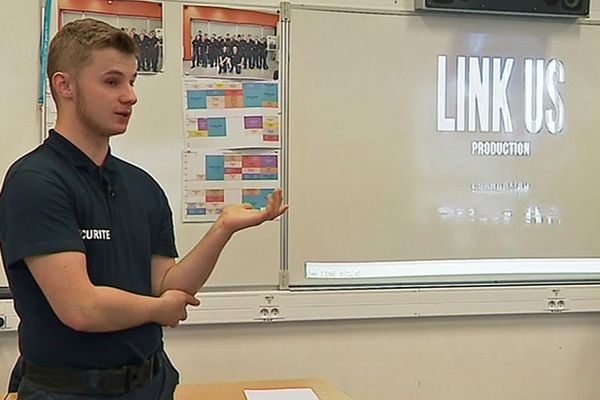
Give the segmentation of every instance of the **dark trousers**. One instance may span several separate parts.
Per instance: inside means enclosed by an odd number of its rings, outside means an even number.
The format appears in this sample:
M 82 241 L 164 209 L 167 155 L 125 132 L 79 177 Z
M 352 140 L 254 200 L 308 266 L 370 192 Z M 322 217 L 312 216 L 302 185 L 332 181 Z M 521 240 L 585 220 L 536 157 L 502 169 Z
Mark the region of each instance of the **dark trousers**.
M 179 381 L 179 374 L 163 350 L 157 356 L 157 372 L 150 382 L 144 386 L 135 389 L 128 393 L 121 395 L 83 395 L 65 394 L 50 392 L 44 390 L 37 387 L 22 374 L 23 368 L 23 362 L 20 358 L 12 372 L 9 384 L 9 390 L 14 391 L 15 384 L 18 388 L 18 400 L 100 400 L 104 399 L 109 400 L 173 400 L 174 391 Z

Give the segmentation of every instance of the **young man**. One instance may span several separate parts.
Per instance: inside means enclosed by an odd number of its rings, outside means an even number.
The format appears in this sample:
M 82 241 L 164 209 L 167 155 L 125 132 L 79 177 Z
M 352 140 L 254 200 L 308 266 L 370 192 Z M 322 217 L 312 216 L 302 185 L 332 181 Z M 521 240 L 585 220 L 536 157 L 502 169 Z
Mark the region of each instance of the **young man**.
M 222 248 L 236 231 L 276 218 L 286 211 L 279 189 L 271 196 L 266 210 L 258 211 L 242 205 L 226 207 L 211 228 L 186 257 L 177 263 L 171 212 L 165 194 L 156 182 L 144 171 L 111 155 L 109 137 L 125 132 L 137 99 L 133 87 L 136 76 L 136 45 L 128 34 L 99 21 L 85 19 L 68 23 L 54 38 L 50 46 L 48 68 L 52 94 L 58 109 L 58 120 L 48 139 L 36 149 L 15 162 L 7 173 L 0 197 L 0 244 L 6 273 L 20 320 L 19 341 L 21 356 L 11 376 L 11 390 L 18 388 L 20 400 L 37 399 L 171 399 L 179 377 L 163 350 L 161 326 L 175 326 L 187 317 L 186 307 L 200 304 L 194 295 L 211 274 Z

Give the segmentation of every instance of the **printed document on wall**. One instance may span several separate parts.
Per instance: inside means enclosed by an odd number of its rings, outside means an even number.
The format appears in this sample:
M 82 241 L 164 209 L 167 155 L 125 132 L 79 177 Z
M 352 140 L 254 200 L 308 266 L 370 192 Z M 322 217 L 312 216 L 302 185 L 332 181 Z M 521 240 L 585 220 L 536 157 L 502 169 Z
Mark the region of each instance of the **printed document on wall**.
M 247 147 L 280 148 L 279 121 L 278 82 L 273 81 L 231 81 L 189 77 L 183 77 L 184 128 L 186 148 L 190 149 L 199 148 L 238 148 Z
M 225 206 L 229 204 L 249 204 L 256 209 L 261 209 L 266 207 L 269 195 L 279 186 L 279 150 L 261 149 L 242 150 L 184 151 L 183 156 L 183 220 L 187 222 L 208 222 L 216 220 Z
M 247 389 L 243 391 L 247 399 L 248 400 L 320 400 L 311 388 L 291 388 L 287 389 L 253 390 Z

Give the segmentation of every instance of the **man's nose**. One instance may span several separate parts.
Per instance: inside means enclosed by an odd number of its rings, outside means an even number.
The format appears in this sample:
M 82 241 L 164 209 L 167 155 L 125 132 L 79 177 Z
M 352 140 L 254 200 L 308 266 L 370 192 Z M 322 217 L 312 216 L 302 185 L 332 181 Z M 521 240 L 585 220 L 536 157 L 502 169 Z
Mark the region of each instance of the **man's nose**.
M 136 104 L 138 99 L 133 86 L 131 85 L 127 85 L 127 88 L 121 100 L 125 103 L 131 104 L 132 105 Z

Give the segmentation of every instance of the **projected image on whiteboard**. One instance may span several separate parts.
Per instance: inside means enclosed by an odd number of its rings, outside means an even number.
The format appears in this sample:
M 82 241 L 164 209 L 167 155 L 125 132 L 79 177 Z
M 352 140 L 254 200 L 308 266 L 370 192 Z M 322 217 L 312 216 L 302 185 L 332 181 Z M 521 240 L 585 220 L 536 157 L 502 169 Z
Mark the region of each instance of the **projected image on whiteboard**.
M 353 263 L 455 260 L 600 258 L 600 187 L 598 183 L 600 136 L 600 113 L 594 110 L 600 88 L 599 58 L 591 49 L 600 38 L 599 27 L 544 20 L 446 16 L 380 16 L 298 11 L 294 16 L 289 59 L 319 59 L 319 64 L 290 62 L 289 177 L 289 267 L 294 281 L 294 268 L 300 269 L 298 281 L 304 280 L 306 263 Z M 353 37 L 352 44 L 338 43 L 326 30 L 352 25 L 355 31 L 370 33 Z M 357 58 L 351 48 L 369 48 L 372 55 L 394 50 L 383 64 L 369 58 Z M 315 192 L 321 204 L 332 206 L 315 206 Z
M 536 157 L 535 152 L 545 152 L 542 145 L 568 133 L 565 127 L 565 106 L 564 93 L 566 80 L 565 65 L 560 59 L 526 58 L 520 61 L 513 57 L 441 56 L 437 56 L 437 133 L 445 135 L 452 141 L 452 135 L 470 135 L 469 155 L 476 158 L 489 158 L 498 165 L 520 158 Z M 561 197 L 536 200 L 535 186 L 528 180 L 477 179 L 470 182 L 470 200 L 453 201 L 437 206 L 437 213 L 443 221 L 456 223 L 560 225 L 563 220 L 560 204 L 555 204 Z M 538 180 L 537 184 L 548 186 L 543 182 Z

